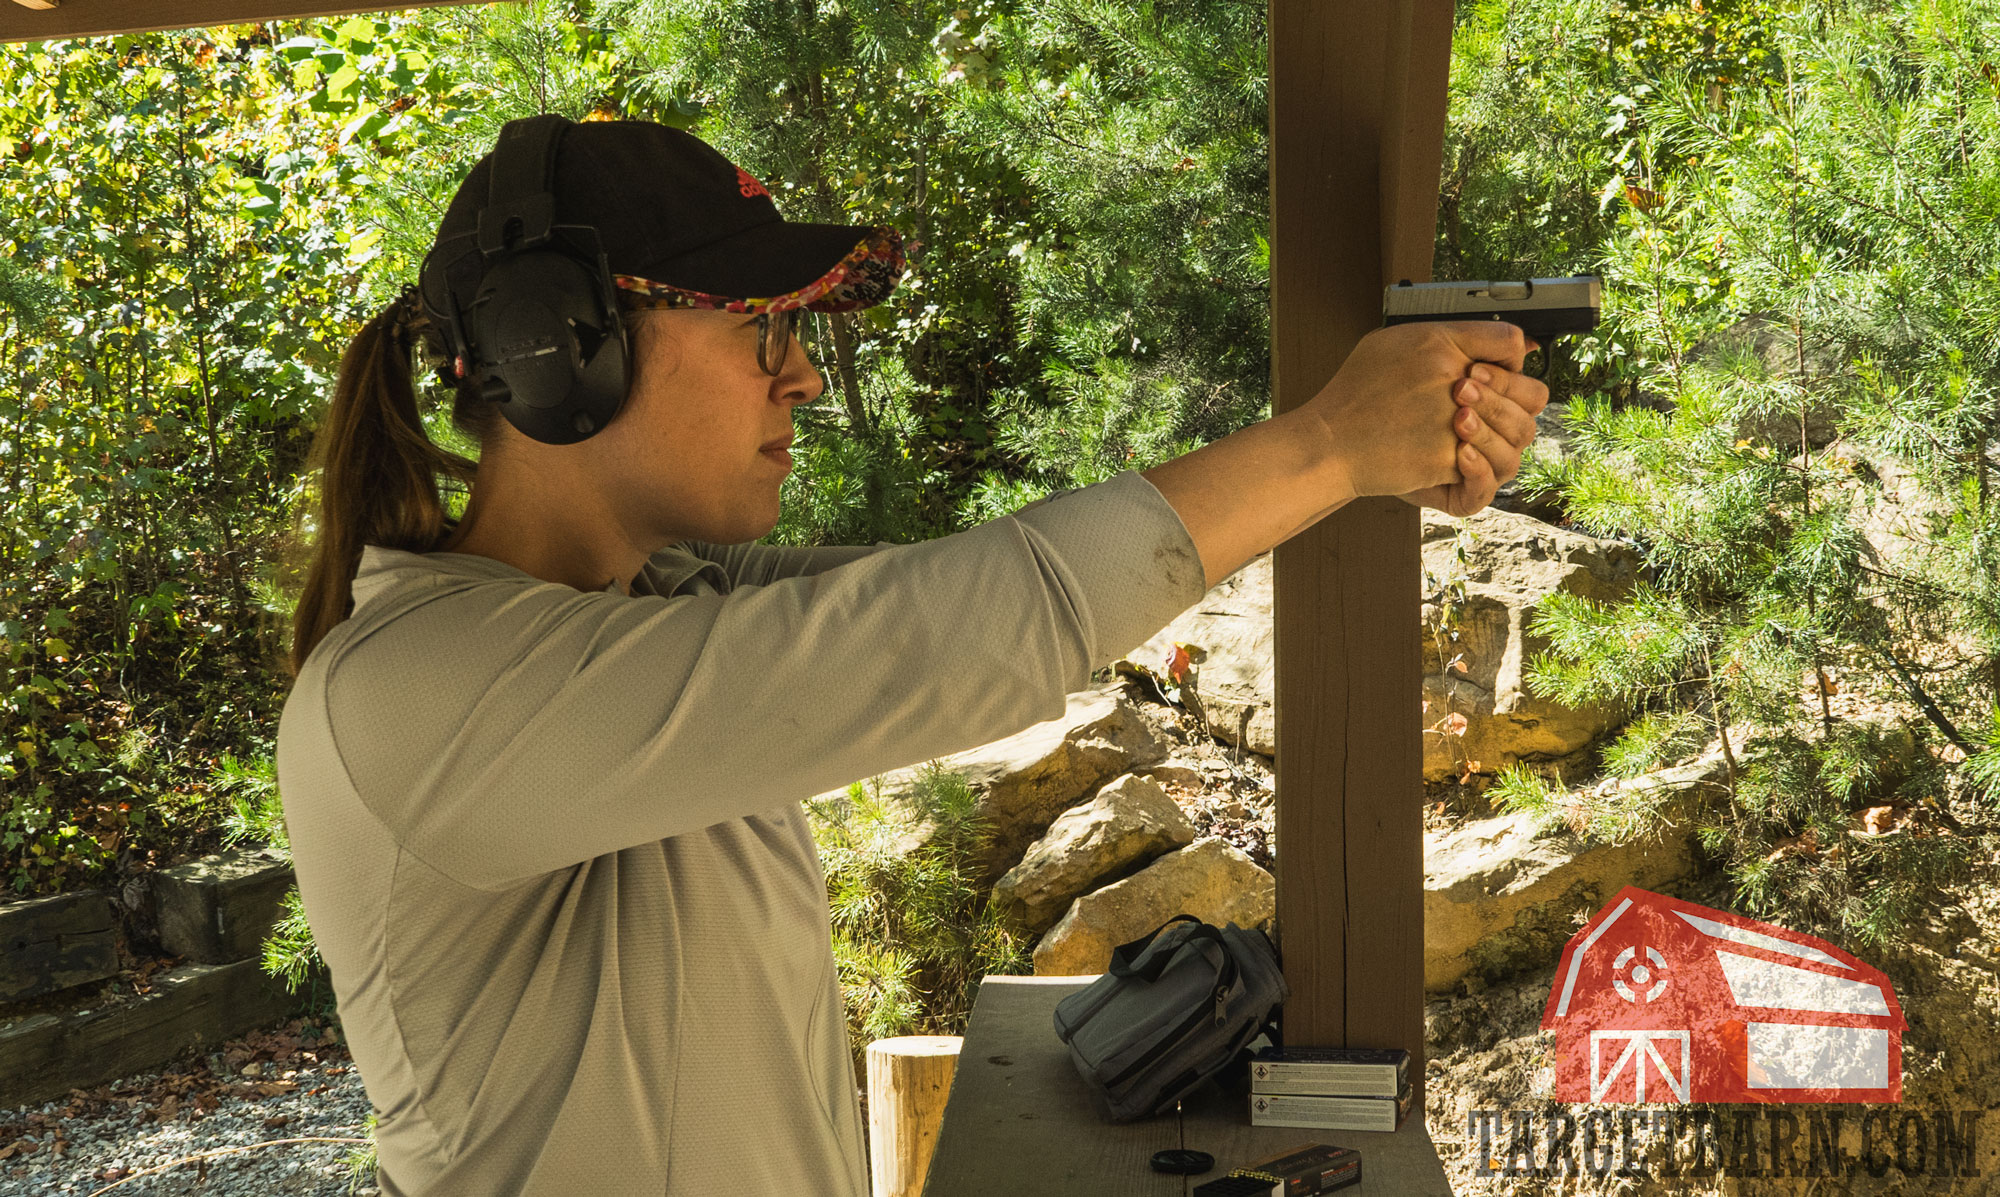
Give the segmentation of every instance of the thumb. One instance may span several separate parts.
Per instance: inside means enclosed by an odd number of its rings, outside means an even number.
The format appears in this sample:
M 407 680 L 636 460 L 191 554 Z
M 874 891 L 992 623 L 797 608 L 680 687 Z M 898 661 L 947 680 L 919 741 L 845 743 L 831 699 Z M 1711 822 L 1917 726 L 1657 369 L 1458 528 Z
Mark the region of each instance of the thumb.
M 1530 343 L 1519 327 L 1509 322 L 1497 320 L 1475 321 L 1441 321 L 1442 326 L 1459 350 L 1471 361 L 1495 363 L 1512 372 L 1521 372 Z

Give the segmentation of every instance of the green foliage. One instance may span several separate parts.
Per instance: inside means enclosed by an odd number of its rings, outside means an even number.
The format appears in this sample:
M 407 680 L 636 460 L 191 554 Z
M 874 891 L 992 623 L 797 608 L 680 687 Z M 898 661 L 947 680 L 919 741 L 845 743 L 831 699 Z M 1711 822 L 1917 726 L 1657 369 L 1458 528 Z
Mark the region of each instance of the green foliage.
M 0 775 L 17 797 L 0 815 L 0 854 L 15 890 L 49 891 L 103 882 L 125 859 L 157 859 L 213 832 L 208 773 L 245 730 L 273 723 L 280 697 L 271 672 L 280 630 L 263 555 L 310 437 L 309 417 L 330 385 L 332 365 L 353 326 L 355 289 L 379 252 L 377 240 L 342 217 L 400 131 L 395 118 L 336 95 L 319 76 L 422 87 L 421 65 L 360 56 L 356 35 L 386 26 L 358 18 L 327 29 L 320 56 L 300 58 L 279 29 L 252 27 L 107 38 L 0 49 L 0 236 L 5 248 L 0 304 L 8 351 L 0 354 L 0 464 L 12 514 L 0 543 L 0 646 L 5 648 L 0 713 L 8 728 Z
M 620 53 L 655 64 L 634 76 L 628 95 L 671 96 L 696 115 L 694 129 L 759 177 L 791 219 L 894 224 L 911 237 L 909 272 L 890 301 L 862 315 L 832 319 L 814 345 L 828 379 L 828 398 L 796 414 L 801 431 L 776 541 L 802 543 L 924 539 L 1000 515 L 1053 490 L 1156 464 L 1246 423 L 1268 407 L 1266 195 L 1263 4 L 1156 3 L 1130 6 L 1071 0 L 988 4 L 840 5 L 771 0 L 628 1 L 617 6 Z
M 230 753 L 223 753 L 212 789 L 229 797 L 231 810 L 224 818 L 223 844 L 228 847 L 247 840 L 290 853 L 277 786 L 275 759 L 268 754 L 247 762 L 240 760 Z
M 608 32 L 575 5 L 538 4 L 159 33 L 0 48 L 0 326 L 0 482 L 9 498 L 0 579 L 0 778 L 15 800 L 0 807 L 0 860 L 15 891 L 49 892 L 103 883 L 134 865 L 207 849 L 227 833 L 234 762 L 267 743 L 283 698 L 278 669 L 292 598 L 272 548 L 313 491 L 300 470 L 341 352 L 362 321 L 412 278 L 444 200 L 505 119 L 551 106 L 581 118 L 616 93 L 627 70 L 606 48 Z
M 977 811 L 977 799 L 962 777 L 930 761 L 901 793 L 884 794 L 881 778 L 852 784 L 843 795 L 807 803 L 829 893 L 835 958 L 841 979 L 857 1066 L 867 1043 L 879 1038 L 912 1034 L 962 1034 L 981 976 L 1030 972 L 1029 948 L 989 905 L 977 884 L 979 858 L 991 831 Z
M 1654 134 L 1651 104 L 1664 80 L 1680 76 L 1708 103 L 1722 104 L 1782 76 L 1784 67 L 1771 24 L 1797 0 L 1714 0 L 1694 7 L 1674 0 L 1460 0 L 1454 33 L 1451 102 L 1440 202 L 1435 277 L 1480 279 L 1600 273 L 1617 226 L 1616 200 L 1650 207 L 1666 200 L 1661 181 L 1692 155 L 1687 148 Z M 1597 389 L 1623 393 L 1652 348 L 1645 336 L 1609 323 L 1559 354 L 1549 380 L 1557 398 Z
M 1560 595 L 1543 604 L 1532 630 L 1550 640 L 1528 673 L 1534 692 L 1563 701 L 1620 700 L 1637 713 L 1604 755 L 1613 777 L 1632 778 L 1715 743 L 1730 754 L 1727 810 L 1703 837 L 1734 874 L 1743 900 L 1757 912 L 1876 940 L 1891 935 L 1973 851 L 1950 807 L 1992 809 L 1994 768 L 1975 734 L 2000 695 L 2000 503 L 1992 492 L 2000 387 L 1990 348 L 1999 336 L 2000 102 L 1978 67 L 2000 50 L 2000 18 L 1953 2 L 1720 9 L 1699 41 L 1681 17 L 1658 24 L 1660 54 L 1646 87 L 1614 96 L 1619 145 L 1599 146 L 1606 225 L 1569 212 L 1596 242 L 1609 298 L 1603 341 L 1617 351 L 1567 406 L 1568 453 L 1535 455 L 1522 474 L 1526 493 L 1555 498 L 1577 526 L 1640 544 L 1650 577 L 1616 604 Z M 1502 788 L 1508 801 L 1619 839 L 1660 796 L 1641 787 L 1564 799 L 1512 778 Z M 1902 500 L 1928 512 L 1899 542 L 1869 534 L 1888 478 L 1906 476 Z M 1898 829 L 1863 829 L 1862 809 L 1895 802 L 1919 812 Z M 1653 10 L 1607 6 L 1584 28 L 1609 35 Z M 1575 86 L 1606 69 L 1579 54 L 1548 73 Z M 1879 710 L 1899 711 L 1903 727 L 1883 726 Z M 1635 65 L 1636 41 L 1609 61 Z
M 379 1156 L 375 1134 L 378 1123 L 377 1113 L 372 1108 L 365 1117 L 360 1129 L 361 1135 L 367 1142 L 364 1146 L 351 1148 L 342 1159 L 348 1171 L 348 1191 L 352 1193 L 375 1179 L 379 1164 Z

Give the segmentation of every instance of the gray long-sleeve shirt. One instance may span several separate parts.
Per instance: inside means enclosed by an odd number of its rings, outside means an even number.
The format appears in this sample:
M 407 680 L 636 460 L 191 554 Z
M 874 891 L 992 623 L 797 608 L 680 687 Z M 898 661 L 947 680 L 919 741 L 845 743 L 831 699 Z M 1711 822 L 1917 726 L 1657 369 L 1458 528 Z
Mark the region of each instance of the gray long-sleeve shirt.
M 386 1197 L 604 1197 L 791 1192 L 866 1197 L 867 1161 L 821 869 L 800 800 L 863 778 L 986 743 L 1064 713 L 1066 695 L 1203 596 L 1204 567 L 1180 517 L 1143 475 L 1131 471 L 964 532 L 916 544 L 803 549 L 687 544 L 654 554 L 628 594 L 578 591 L 481 556 L 366 548 L 354 583 L 355 609 L 311 653 L 282 712 L 276 765 L 306 919 L 331 974 L 349 1044 L 377 1118 L 379 1181 Z

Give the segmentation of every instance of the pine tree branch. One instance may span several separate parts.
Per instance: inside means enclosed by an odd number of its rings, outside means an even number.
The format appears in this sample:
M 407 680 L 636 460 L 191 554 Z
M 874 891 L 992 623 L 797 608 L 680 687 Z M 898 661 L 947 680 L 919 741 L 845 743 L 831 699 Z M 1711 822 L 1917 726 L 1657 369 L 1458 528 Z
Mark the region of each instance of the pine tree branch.
M 1891 648 L 1871 644 L 1866 646 L 1886 663 L 1901 682 L 1906 692 L 1929 719 L 1951 743 L 1970 756 L 1975 752 L 1955 726 L 1916 681 Z
M 2000 615 L 2000 604 L 1995 604 L 1979 595 L 1966 593 L 1926 580 L 1881 569 L 1861 563 L 1858 568 L 1867 573 L 1904 585 L 1928 590 L 1936 594 L 1976 606 L 1990 615 Z

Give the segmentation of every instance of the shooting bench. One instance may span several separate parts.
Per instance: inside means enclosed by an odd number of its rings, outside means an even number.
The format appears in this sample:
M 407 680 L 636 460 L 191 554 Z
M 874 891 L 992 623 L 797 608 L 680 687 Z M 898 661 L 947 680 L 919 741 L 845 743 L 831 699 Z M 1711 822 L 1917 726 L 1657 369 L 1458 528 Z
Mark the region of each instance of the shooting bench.
M 1419 1111 L 1413 1111 L 1399 1131 L 1392 1133 L 1337 1131 L 1249 1125 L 1247 1099 L 1207 1084 L 1174 1113 L 1123 1124 L 1106 1123 L 1091 1106 L 1087 1090 L 1052 1027 L 1056 1002 L 1096 979 L 1091 976 L 1040 977 L 988 976 L 982 983 L 961 1050 L 922 1197 L 963 1197 L 1008 1193 L 1046 1197 L 1179 1197 L 1231 1170 L 1304 1143 L 1323 1142 L 1357 1149 L 1362 1154 L 1362 1184 L 1342 1191 L 1355 1197 L 1452 1197 L 1450 1188 Z M 1153 1152 L 1181 1146 L 1214 1155 L 1215 1167 L 1205 1175 L 1186 1177 L 1153 1172 L 1148 1165 Z

